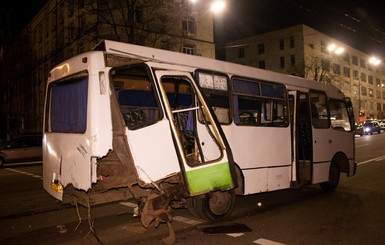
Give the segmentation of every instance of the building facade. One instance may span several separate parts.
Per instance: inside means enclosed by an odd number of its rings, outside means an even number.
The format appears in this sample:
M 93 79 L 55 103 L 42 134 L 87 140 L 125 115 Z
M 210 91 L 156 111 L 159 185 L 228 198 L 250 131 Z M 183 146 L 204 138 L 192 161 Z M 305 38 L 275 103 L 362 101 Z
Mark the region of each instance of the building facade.
M 111 1 L 80 0 L 76 1 L 60 0 L 50 0 L 39 12 L 27 26 L 16 41 L 8 49 L 6 54 L 1 81 L 1 97 L 4 101 L 1 106 L 0 113 L 5 120 L 0 126 L 0 138 L 5 138 L 5 134 L 16 135 L 27 132 L 40 132 L 42 128 L 45 89 L 48 73 L 52 67 L 70 57 L 90 50 L 103 39 L 107 39 L 147 46 L 214 58 L 215 52 L 212 12 L 208 11 L 210 1 L 170 0 L 149 0 Z
M 385 65 L 381 63 L 372 62 L 371 56 L 351 47 L 344 43 L 305 25 L 299 25 L 283 29 L 258 35 L 228 43 L 227 42 L 226 60 L 232 62 L 302 77 L 322 82 L 334 84 L 352 100 L 357 121 L 365 119 L 385 119 Z

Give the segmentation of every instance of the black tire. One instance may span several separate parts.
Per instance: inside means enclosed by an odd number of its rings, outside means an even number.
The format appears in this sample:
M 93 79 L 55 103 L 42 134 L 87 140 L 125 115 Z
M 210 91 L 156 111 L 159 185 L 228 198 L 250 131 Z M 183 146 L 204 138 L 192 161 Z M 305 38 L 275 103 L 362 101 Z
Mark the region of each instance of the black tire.
M 329 180 L 320 184 L 321 188 L 327 191 L 332 191 L 338 186 L 340 178 L 340 171 L 338 166 L 336 162 L 332 161 L 329 172 Z
M 233 210 L 235 202 L 235 193 L 233 189 L 229 191 L 216 191 L 205 195 L 200 197 L 192 197 L 187 200 L 187 207 L 191 215 L 192 215 L 198 218 L 210 221 L 218 221 L 222 220 L 230 215 Z

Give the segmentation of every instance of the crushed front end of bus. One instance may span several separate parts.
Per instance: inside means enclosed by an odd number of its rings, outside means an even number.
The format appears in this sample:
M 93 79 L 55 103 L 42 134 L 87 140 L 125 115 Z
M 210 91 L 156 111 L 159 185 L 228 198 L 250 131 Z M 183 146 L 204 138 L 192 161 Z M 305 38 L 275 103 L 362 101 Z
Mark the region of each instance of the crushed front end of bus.
M 228 216 L 234 205 L 234 177 L 231 153 L 225 142 L 224 138 L 192 78 L 188 73 L 154 74 L 155 69 L 140 59 L 97 51 L 92 51 L 72 58 L 55 67 L 50 73 L 46 95 L 43 149 L 43 167 L 44 187 L 51 195 L 65 203 L 80 204 L 89 208 L 97 204 L 134 199 L 138 202 L 139 213 L 142 224 L 147 228 L 162 222 L 172 223 L 172 208 L 191 207 L 201 217 L 215 218 Z M 218 196 L 227 202 L 225 207 L 211 204 Z M 145 48 L 124 44 L 126 54 L 130 48 L 140 49 Z M 191 138 L 187 139 L 186 128 L 189 124 Z M 181 124 L 182 114 L 191 116 Z M 206 176 L 203 182 L 201 176 Z M 184 96 L 189 99 L 180 99 Z

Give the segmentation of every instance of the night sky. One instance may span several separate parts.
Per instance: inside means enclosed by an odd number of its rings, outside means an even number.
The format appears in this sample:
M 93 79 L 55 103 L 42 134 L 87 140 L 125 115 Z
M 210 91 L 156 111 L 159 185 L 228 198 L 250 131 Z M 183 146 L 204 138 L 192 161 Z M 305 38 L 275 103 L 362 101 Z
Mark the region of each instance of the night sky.
M 361 51 L 371 55 L 375 54 L 385 60 L 385 1 L 363 0 L 252 0 L 230 0 L 228 4 L 226 11 L 223 16 L 216 17 L 216 33 L 217 51 L 223 51 L 226 42 L 245 37 L 299 24 L 305 24 L 345 43 Z
M 226 42 L 270 31 L 277 29 L 299 24 L 305 24 L 339 40 L 344 42 L 357 49 L 369 54 L 376 54 L 385 60 L 385 1 L 375 0 L 267 0 L 227 0 L 227 9 L 221 16 L 217 16 L 215 20 L 216 26 L 216 36 L 215 40 L 219 51 L 223 51 Z M 0 33 L 5 39 L 8 35 L 7 26 L 11 26 L 10 30 L 11 36 L 20 31 L 33 17 L 37 12 L 48 0 L 14 0 L 1 3 L 0 8 Z M 4 22 L 6 16 L 9 16 L 10 24 L 5 26 Z M 5 41 L 0 39 L 1 43 Z
M 10 40 L 14 39 L 17 35 L 29 22 L 37 13 L 44 5 L 48 0 L 13 0 L 11 1 L 2 1 L 0 5 L 0 44 L 6 43 Z

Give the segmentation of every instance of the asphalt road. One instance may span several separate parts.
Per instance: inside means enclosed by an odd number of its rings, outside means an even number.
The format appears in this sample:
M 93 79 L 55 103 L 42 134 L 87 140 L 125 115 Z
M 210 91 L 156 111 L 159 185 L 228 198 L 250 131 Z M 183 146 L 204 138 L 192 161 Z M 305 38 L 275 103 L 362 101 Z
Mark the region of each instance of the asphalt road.
M 333 192 L 325 192 L 316 185 L 294 190 L 285 190 L 237 198 L 235 210 L 227 222 L 216 224 L 209 224 L 191 217 L 186 210 L 175 210 L 172 225 L 176 233 L 176 244 L 257 244 L 264 245 L 295 244 L 385 244 L 383 232 L 385 224 L 385 133 L 377 135 L 356 137 L 356 156 L 358 164 L 357 174 L 349 178 L 342 176 L 339 187 Z M 10 165 L 0 170 L 0 244 L 135 244 L 162 244 L 162 238 L 167 237 L 169 231 L 166 224 L 160 224 L 158 228 L 153 227 L 147 230 L 141 226 L 139 219 L 132 214 L 132 208 L 123 203 L 116 203 L 94 207 L 90 212 L 86 208 L 63 205 L 52 198 L 42 188 L 41 165 Z

